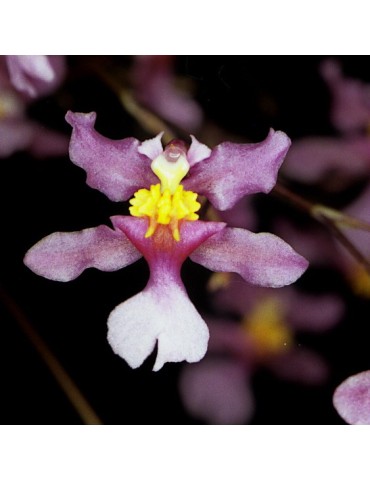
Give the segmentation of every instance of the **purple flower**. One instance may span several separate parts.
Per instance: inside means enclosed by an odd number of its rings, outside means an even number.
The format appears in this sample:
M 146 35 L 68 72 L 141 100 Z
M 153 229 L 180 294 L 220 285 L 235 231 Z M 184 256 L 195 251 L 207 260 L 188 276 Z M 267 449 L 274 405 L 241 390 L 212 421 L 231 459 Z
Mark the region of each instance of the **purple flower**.
M 370 371 L 365 371 L 352 376 L 351 376 L 342 382 L 336 389 L 333 398 L 333 404 L 340 416 L 349 424 L 361 425 L 370 425 Z
M 209 319 L 210 339 L 209 352 L 204 360 L 199 364 L 185 367 L 180 380 L 180 391 L 184 404 L 192 415 L 203 419 L 209 423 L 224 424 L 239 424 L 248 422 L 254 411 L 254 402 L 251 384 L 252 373 L 261 365 L 266 366 L 282 379 L 294 381 L 309 385 L 321 384 L 326 378 L 328 373 L 326 363 L 315 353 L 294 343 L 294 331 L 322 332 L 334 326 L 342 315 L 344 305 L 338 297 L 331 295 L 324 295 L 320 297 L 298 293 L 295 289 L 286 287 L 273 294 L 270 290 L 251 286 L 241 282 L 235 277 L 226 288 L 216 295 L 216 305 L 219 309 L 241 315 L 243 319 L 241 323 L 235 323 L 229 318 Z
M 29 97 L 34 98 L 51 93 L 60 85 L 64 78 L 66 69 L 64 56 L 59 56 L 53 55 L 49 56 L 43 55 L 7 55 L 6 60 L 11 82 L 15 89 L 25 94 Z
M 45 238 L 28 251 L 25 258 L 25 264 L 36 273 L 53 280 L 66 281 L 74 279 L 86 268 L 94 267 L 108 272 L 125 267 L 143 256 L 149 264 L 150 274 L 149 282 L 143 291 L 115 308 L 108 319 L 108 340 L 114 351 L 133 368 L 139 367 L 158 342 L 158 354 L 153 370 L 159 370 L 165 362 L 198 361 L 205 355 L 209 333 L 206 325 L 188 298 L 180 276 L 181 265 L 187 257 L 212 270 L 238 272 L 246 281 L 260 285 L 279 287 L 295 281 L 307 267 L 307 262 L 287 244 L 277 237 L 268 233 L 255 234 L 246 230 L 228 227 L 223 222 L 205 222 L 198 219 L 197 193 L 205 194 L 217 208 L 229 208 L 245 195 L 259 191 L 269 191 L 275 183 L 277 172 L 290 143 L 285 134 L 272 131 L 264 142 L 252 145 L 221 144 L 212 150 L 200 143 L 193 137 L 188 151 L 182 141 L 171 141 L 163 151 L 159 135 L 153 139 L 141 142 L 133 138 L 114 140 L 106 139 L 94 130 L 95 113 L 84 114 L 68 112 L 66 118 L 73 127 L 70 149 L 71 160 L 87 171 L 87 184 L 106 194 L 113 201 L 123 201 L 131 198 L 130 216 L 112 216 L 113 230 L 105 225 L 71 233 L 54 233 Z

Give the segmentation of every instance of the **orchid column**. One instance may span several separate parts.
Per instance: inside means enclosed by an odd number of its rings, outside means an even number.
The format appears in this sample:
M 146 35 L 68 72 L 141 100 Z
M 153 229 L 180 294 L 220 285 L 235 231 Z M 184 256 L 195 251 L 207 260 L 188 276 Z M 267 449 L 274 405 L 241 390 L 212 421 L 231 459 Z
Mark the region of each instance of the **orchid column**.
M 252 284 L 271 287 L 280 287 L 296 281 L 307 268 L 307 261 L 281 239 L 269 233 L 256 234 L 240 228 L 230 228 L 223 222 L 207 222 L 197 219 L 200 206 L 196 196 L 201 193 L 219 210 L 229 209 L 245 195 L 260 192 L 268 193 L 275 185 L 278 172 L 291 142 L 284 133 L 271 130 L 267 138 L 261 143 L 247 144 L 222 143 L 212 150 L 192 136 L 189 150 L 182 141 L 172 141 L 163 149 L 160 135 L 143 143 L 134 138 L 111 140 L 100 135 L 94 128 L 96 113 L 85 114 L 68 112 L 66 118 L 73 128 L 70 149 L 71 161 L 87 171 L 87 184 L 101 191 L 114 201 L 124 201 L 131 198 L 130 216 L 116 216 L 111 218 L 113 229 L 104 225 L 76 232 L 56 232 L 44 238 L 28 251 L 24 263 L 36 273 L 52 280 L 69 281 L 81 274 L 86 268 L 94 267 L 104 271 L 114 271 L 129 265 L 143 256 L 150 266 L 150 279 L 143 291 L 116 307 L 110 315 L 108 322 L 108 340 L 114 351 L 133 368 L 139 367 L 158 343 L 158 355 L 153 370 L 159 370 L 165 362 L 199 361 L 206 353 L 209 334 L 207 326 L 189 299 L 180 277 L 181 265 L 187 257 L 213 271 L 234 272 Z

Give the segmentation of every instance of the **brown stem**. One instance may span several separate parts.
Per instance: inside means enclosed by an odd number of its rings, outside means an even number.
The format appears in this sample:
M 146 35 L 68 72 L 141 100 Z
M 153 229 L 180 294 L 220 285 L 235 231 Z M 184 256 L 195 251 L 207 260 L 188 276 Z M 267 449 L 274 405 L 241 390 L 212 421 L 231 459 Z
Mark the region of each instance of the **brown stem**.
M 0 299 L 17 322 L 23 332 L 39 354 L 47 366 L 69 400 L 85 424 L 97 425 L 102 424 L 102 422 L 77 386 L 44 341 L 31 324 L 23 312 L 12 298 L 0 287 Z
M 292 192 L 284 186 L 278 183 L 277 183 L 271 192 L 288 201 L 308 214 L 327 228 L 343 246 L 359 263 L 361 263 L 370 275 L 370 262 L 347 237 L 340 229 L 338 225 L 370 231 L 370 225 L 353 217 L 346 215 L 339 211 L 323 205 L 312 202 Z

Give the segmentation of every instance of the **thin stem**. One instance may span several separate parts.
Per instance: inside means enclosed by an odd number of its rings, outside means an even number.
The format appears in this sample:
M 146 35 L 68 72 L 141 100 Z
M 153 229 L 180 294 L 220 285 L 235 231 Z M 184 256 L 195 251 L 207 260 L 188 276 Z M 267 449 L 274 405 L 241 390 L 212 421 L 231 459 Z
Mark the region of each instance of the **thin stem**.
M 51 351 L 47 345 L 31 324 L 23 312 L 12 298 L 0 287 L 0 298 L 8 310 L 17 322 L 23 332 L 32 344 L 43 360 L 67 397 L 85 424 L 96 425 L 102 424 L 100 419 L 77 386 L 56 357 Z
M 370 225 L 362 221 L 350 216 L 344 214 L 339 211 L 323 205 L 312 202 L 292 192 L 281 184 L 277 183 L 271 192 L 288 201 L 305 212 L 313 218 L 325 226 L 343 246 L 367 271 L 370 275 L 370 262 L 345 235 L 338 226 L 355 228 L 370 231 Z

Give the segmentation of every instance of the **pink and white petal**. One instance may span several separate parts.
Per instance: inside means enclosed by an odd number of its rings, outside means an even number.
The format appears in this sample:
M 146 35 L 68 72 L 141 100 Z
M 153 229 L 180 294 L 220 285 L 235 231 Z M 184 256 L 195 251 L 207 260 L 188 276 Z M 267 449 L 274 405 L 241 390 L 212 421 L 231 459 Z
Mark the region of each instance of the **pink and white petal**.
M 95 131 L 94 127 L 96 116 L 95 111 L 87 114 L 79 113 L 73 113 L 69 111 L 66 116 L 66 120 L 73 128 L 69 151 L 72 162 L 84 169 L 87 174 L 87 183 L 90 187 L 98 189 L 106 195 L 113 201 L 123 201 L 132 196 L 135 191 L 141 188 L 148 188 L 153 184 L 158 183 L 158 179 L 150 169 L 150 159 L 138 151 L 141 142 L 134 138 L 128 138 L 121 140 L 113 140 L 106 138 Z
M 115 231 L 104 225 L 75 232 L 56 232 L 46 237 L 33 246 L 26 254 L 24 260 L 25 265 L 35 273 L 48 279 L 65 282 L 75 279 L 87 268 L 96 268 L 103 271 L 115 271 L 129 265 L 139 259 L 141 255 L 138 251 L 121 231 Z
M 333 401 L 334 406 L 338 413 L 347 423 L 357 425 L 370 425 L 370 370 L 368 370 L 349 377 L 338 386 L 334 392 Z
M 108 341 L 115 353 L 121 357 L 133 368 L 139 367 L 150 354 L 158 340 L 158 351 L 153 370 L 158 371 L 167 362 L 178 362 L 182 361 L 195 362 L 199 361 L 206 353 L 209 335 L 207 326 L 189 299 L 184 288 L 180 282 L 176 283 L 171 277 L 166 278 L 163 274 L 161 282 L 150 281 L 143 291 L 115 308 L 110 315 L 108 321 Z
M 210 157 L 198 163 L 191 169 L 190 174 L 183 182 L 185 188 L 206 196 L 217 209 L 226 210 L 230 208 L 240 199 L 246 195 L 261 192 L 268 193 L 275 185 L 279 169 L 290 146 L 291 142 L 285 133 L 271 129 L 266 139 L 260 143 L 252 144 L 239 144 L 228 142 L 221 143 L 213 149 Z
M 31 143 L 33 136 L 33 127 L 30 121 L 20 119 L 0 120 L 0 158 L 5 158 L 18 151 L 27 149 Z
M 271 370 L 278 376 L 284 380 L 298 382 L 310 386 L 318 385 L 323 383 L 327 380 L 329 373 L 329 368 L 323 359 L 317 353 L 301 347 L 294 347 L 283 354 L 272 357 L 266 362 Z
M 256 234 L 243 229 L 226 227 L 220 232 L 212 236 L 201 245 L 189 257 L 194 261 L 213 271 L 238 273 L 248 282 L 256 285 L 268 287 L 281 287 L 295 282 L 304 272 L 308 266 L 308 262 L 291 248 L 288 244 L 278 237 L 269 233 L 262 233 Z
M 309 137 L 294 141 L 287 155 L 282 168 L 284 172 L 292 178 L 299 181 L 312 183 L 318 181 L 325 176 L 331 174 L 336 171 L 347 175 L 358 176 L 370 171 L 370 138 L 366 136 L 362 136 L 357 138 L 338 138 L 316 137 Z
M 252 390 L 249 384 L 249 375 L 243 365 L 236 361 L 207 358 L 196 365 L 185 366 L 180 378 L 179 388 L 181 397 L 185 407 L 192 416 L 203 420 L 210 424 L 243 424 L 249 422 L 255 410 L 255 403 Z
M 288 322 L 290 326 L 297 330 L 319 332 L 328 330 L 338 324 L 338 323 L 343 316 L 345 311 L 345 305 L 343 301 L 338 295 L 330 294 L 323 294 L 317 295 L 301 293 L 295 290 L 290 297 L 289 302 L 289 309 Z
M 66 68 L 64 56 L 28 55 L 11 55 L 6 58 L 11 81 L 15 88 L 31 97 L 36 97 L 50 93 L 60 84 L 64 77 Z
M 193 135 L 190 135 L 192 142 L 189 149 L 187 153 L 187 157 L 189 164 L 191 167 L 207 158 L 211 155 L 212 151 L 209 147 L 204 144 L 200 143 Z

